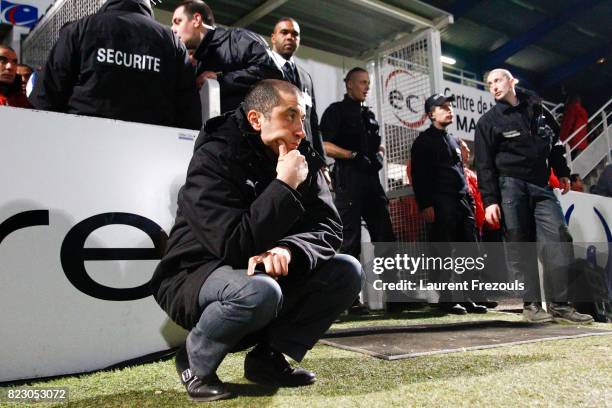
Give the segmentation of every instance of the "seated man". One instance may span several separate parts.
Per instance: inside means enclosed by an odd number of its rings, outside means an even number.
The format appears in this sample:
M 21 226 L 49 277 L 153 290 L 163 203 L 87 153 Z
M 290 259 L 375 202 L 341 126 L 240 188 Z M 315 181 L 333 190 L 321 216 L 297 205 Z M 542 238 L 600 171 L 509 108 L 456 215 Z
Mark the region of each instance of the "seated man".
M 340 313 L 351 305 L 361 288 L 362 268 L 355 258 L 337 253 L 342 240 L 342 225 L 321 170 L 324 165 L 304 137 L 303 122 L 305 107 L 301 92 L 289 82 L 277 80 L 263 80 L 251 91 L 239 109 L 208 121 L 197 140 L 185 183 L 179 194 L 177 217 L 169 239 L 167 252 L 156 269 L 152 282 L 152 290 L 157 301 L 175 322 L 189 330 L 184 350 L 177 355 L 177 367 L 191 399 L 205 401 L 230 397 L 230 393 L 216 375 L 216 369 L 228 353 L 256 344 L 245 360 L 245 376 L 252 381 L 277 386 L 298 386 L 314 383 L 314 373 L 289 366 L 282 353 L 300 362 Z

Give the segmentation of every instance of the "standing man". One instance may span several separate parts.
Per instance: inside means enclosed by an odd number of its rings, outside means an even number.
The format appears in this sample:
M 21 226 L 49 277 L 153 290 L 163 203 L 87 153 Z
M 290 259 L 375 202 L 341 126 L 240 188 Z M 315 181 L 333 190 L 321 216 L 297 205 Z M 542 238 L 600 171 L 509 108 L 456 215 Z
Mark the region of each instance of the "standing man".
M 568 269 L 573 260 L 572 239 L 566 226 L 560 204 L 548 183 L 551 167 L 560 180 L 563 195 L 570 189 L 569 171 L 564 154 L 564 148 L 559 142 L 559 126 L 537 96 L 517 92 L 515 87 L 518 82 L 506 69 L 495 69 L 487 75 L 487 86 L 497 102 L 496 106 L 485 113 L 477 123 L 475 139 L 475 160 L 485 211 L 486 221 L 491 224 L 501 221 L 508 246 L 508 262 L 512 272 L 524 278 L 525 288 L 523 317 L 530 322 L 547 322 L 553 320 L 575 323 L 589 323 L 593 321 L 590 316 L 578 313 L 567 302 Z M 537 259 L 539 251 L 543 259 L 546 295 L 550 302 L 549 313 L 542 310 Z M 513 243 L 529 243 L 521 246 Z
M 168 249 L 152 277 L 152 291 L 156 300 L 174 321 L 190 331 L 184 348 L 177 356 L 177 367 L 191 399 L 205 401 L 230 397 L 230 393 L 216 375 L 217 368 L 228 353 L 256 345 L 246 356 L 244 366 L 246 379 L 272 386 L 299 386 L 313 384 L 315 375 L 307 370 L 290 367 L 283 354 L 299 362 L 330 326 L 337 316 L 350 305 L 359 293 L 362 277 L 361 265 L 351 256 L 336 254 L 342 240 L 340 219 L 321 170 L 325 164 L 304 139 L 303 121 L 305 108 L 301 92 L 289 82 L 278 80 L 264 80 L 257 84 L 237 111 L 209 120 L 197 140 L 185 183 L 179 194 L 177 216 L 168 243 Z
M 186 49 L 168 28 L 154 20 L 150 0 L 108 0 L 96 13 L 66 25 L 61 31 L 30 96 L 30 102 L 38 109 L 175 127 L 197 129 L 201 128 L 201 111 L 199 97 L 195 88 L 194 71 L 188 60 Z
M 447 97 L 435 93 L 425 101 L 425 111 L 432 122 L 431 126 L 416 138 L 411 148 L 412 180 L 415 197 L 424 219 L 430 226 L 429 235 L 430 241 L 435 243 L 470 242 L 476 246 L 477 238 L 474 211 L 474 201 L 470 194 L 463 169 L 461 148 L 454 137 L 450 136 L 445 129 L 454 121 L 452 103 L 455 99 L 454 95 Z M 474 313 L 486 313 L 486 307 L 473 303 L 467 293 L 459 294 L 441 290 L 439 302 L 439 306 L 444 312 L 457 314 Z M 453 271 L 440 270 L 437 277 L 442 282 L 454 282 L 458 275 Z M 452 252 L 448 252 L 445 256 L 450 256 Z M 463 276 L 461 280 L 470 280 Z M 449 245 L 448 250 L 453 251 Z
M 322 139 L 319 130 L 318 118 L 316 110 L 316 105 L 312 80 L 311 75 L 296 63 L 293 56 L 298 50 L 300 43 L 300 27 L 295 19 L 288 17 L 283 17 L 277 21 L 272 34 L 271 39 L 273 55 L 274 60 L 277 66 L 283 73 L 283 78 L 292 83 L 301 90 L 304 96 L 306 105 L 306 115 L 304 125 L 306 134 L 306 138 L 312 145 L 316 152 L 325 158 Z
M 21 81 L 20 77 L 17 73 L 18 62 L 16 52 L 9 46 L 0 44 L 0 106 L 7 106 L 28 108 L 31 107 L 26 97 L 22 92 Z
M 346 93 L 342 101 L 331 104 L 324 112 L 321 122 L 321 131 L 326 154 L 335 159 L 333 182 L 335 194 L 335 203 L 343 222 L 343 239 L 341 252 L 352 255 L 359 260 L 361 249 L 361 218 L 365 220 L 372 242 L 377 243 L 394 242 L 395 240 L 388 208 L 388 200 L 379 179 L 379 171 L 382 167 L 384 150 L 379 133 L 379 126 L 372 111 L 362 105 L 366 99 L 370 84 L 368 72 L 364 68 L 355 67 L 348 72 L 345 79 Z M 355 312 L 359 312 L 359 306 L 355 305 Z
M 189 50 L 194 50 L 193 58 L 197 61 L 197 77 L 198 89 L 207 77 L 219 80 L 221 99 L 221 113 L 236 109 L 254 85 L 262 79 L 282 79 L 282 74 L 272 60 L 269 48 L 264 39 L 257 34 L 243 28 L 224 28 L 215 26 L 215 21 L 213 13 L 209 6 L 204 2 L 199 0 L 188 0 L 180 3 L 174 11 L 172 22 L 172 29 Z

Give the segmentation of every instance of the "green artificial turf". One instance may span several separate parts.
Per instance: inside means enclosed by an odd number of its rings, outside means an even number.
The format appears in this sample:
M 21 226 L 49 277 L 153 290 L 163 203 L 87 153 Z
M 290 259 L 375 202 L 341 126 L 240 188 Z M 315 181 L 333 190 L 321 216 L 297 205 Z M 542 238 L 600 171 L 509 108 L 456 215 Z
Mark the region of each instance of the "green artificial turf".
M 317 381 L 312 387 L 273 389 L 252 384 L 243 378 L 242 368 L 244 353 L 228 355 L 217 372 L 239 396 L 230 400 L 206 403 L 210 406 L 263 407 L 272 406 L 295 407 L 368 407 L 413 406 L 424 407 L 459 406 L 480 407 L 536 406 L 599 407 L 612 406 L 612 336 L 596 336 L 576 339 L 549 341 L 508 347 L 430 356 L 394 361 L 386 361 L 318 344 L 302 362 L 302 366 L 317 372 Z M 71 407 L 170 407 L 193 406 L 176 374 L 173 359 L 112 371 L 62 378 L 30 384 L 41 387 L 69 387 Z M 389 318 L 378 314 L 351 319 L 335 324 L 332 328 L 344 328 L 374 325 L 457 322 L 472 319 L 492 319 L 519 320 L 518 316 L 502 313 L 490 313 L 486 315 L 449 316 L 433 318 L 422 312 L 409 312 Z M 595 324 L 594 327 L 612 328 L 612 324 Z M 50 404 L 36 404 L 40 407 Z

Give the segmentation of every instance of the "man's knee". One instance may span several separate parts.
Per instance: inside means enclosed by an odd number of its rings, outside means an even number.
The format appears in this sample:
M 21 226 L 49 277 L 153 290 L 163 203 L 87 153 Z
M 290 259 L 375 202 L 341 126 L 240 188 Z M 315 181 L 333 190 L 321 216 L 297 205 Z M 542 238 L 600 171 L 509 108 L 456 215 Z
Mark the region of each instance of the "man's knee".
M 340 287 L 344 288 L 353 293 L 358 294 L 361 290 L 364 278 L 362 266 L 356 258 L 350 255 L 342 254 L 338 254 L 329 261 L 334 263 L 334 268 L 333 268 L 336 279 L 335 280 Z
M 262 274 L 258 274 L 249 278 L 246 284 L 238 294 L 238 298 L 242 306 L 250 310 L 253 314 L 253 318 L 262 321 L 267 320 L 271 320 L 276 317 L 282 306 L 282 292 L 280 287 L 276 281 L 267 275 Z

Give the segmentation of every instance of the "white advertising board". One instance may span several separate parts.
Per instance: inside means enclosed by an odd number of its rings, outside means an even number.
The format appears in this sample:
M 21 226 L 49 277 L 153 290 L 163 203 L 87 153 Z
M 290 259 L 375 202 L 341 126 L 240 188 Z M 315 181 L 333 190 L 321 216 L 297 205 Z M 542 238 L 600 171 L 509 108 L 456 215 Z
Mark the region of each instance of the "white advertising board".
M 0 203 L 0 325 L 2 336 L 0 351 L 0 382 L 90 371 L 177 346 L 184 338 L 185 331 L 171 322 L 144 288 L 156 265 L 162 238 L 169 233 L 176 211 L 176 195 L 183 182 L 197 132 L 110 120 L 4 107 L 0 109 L 0 121 L 2 125 L 0 159 L 3 164 L 0 181 L 3 194 Z M 612 199 L 572 192 L 560 198 L 574 241 L 594 243 L 602 256 L 612 238 L 609 226 L 612 219 Z
M 93 370 L 174 347 L 184 338 L 185 332 L 169 320 L 145 289 L 156 265 L 163 236 L 169 233 L 175 216 L 177 191 L 183 183 L 197 132 L 156 126 L 5 107 L 0 109 L 0 120 L 2 124 L 0 158 L 3 168 L 0 177 L 2 196 L 0 203 L 0 323 L 2 334 L 0 353 L 0 382 Z
M 612 262 L 612 252 L 610 252 L 612 241 L 612 198 L 589 194 L 574 192 L 571 191 L 564 195 L 559 194 L 557 190 L 557 195 L 560 201 L 567 224 L 575 245 L 575 256 L 583 259 L 587 258 L 586 251 L 589 246 L 594 246 L 598 255 L 598 265 L 605 266 L 608 262 Z
M 474 87 L 468 86 L 445 80 L 443 80 L 443 94 L 449 96 L 454 94 L 456 99 L 453 103 L 454 121 L 447 130 L 451 134 L 462 139 L 472 141 L 474 140 L 475 128 L 479 118 L 488 110 L 495 105 L 494 97 L 488 92 Z
M 424 130 L 430 126 L 430 122 L 424 110 L 424 104 L 426 99 L 431 96 L 429 76 L 424 73 L 400 67 L 388 65 L 382 71 L 383 120 L 385 124 L 401 126 L 420 131 Z M 443 86 L 442 93 L 447 96 L 455 95 L 456 100 L 453 104 L 454 116 L 454 122 L 449 126 L 448 132 L 453 135 L 473 142 L 476 123 L 481 115 L 495 105 L 495 101 L 492 95 L 488 92 L 477 88 L 443 80 Z

